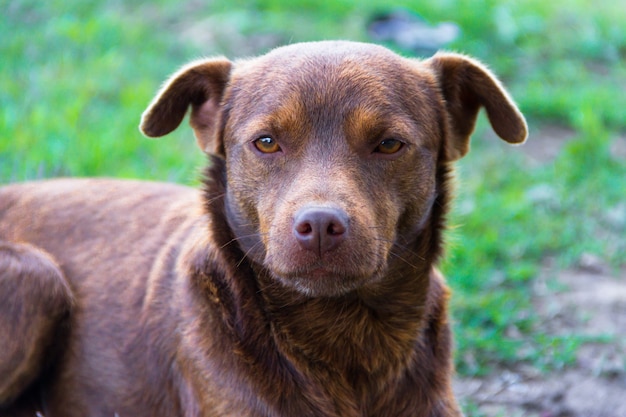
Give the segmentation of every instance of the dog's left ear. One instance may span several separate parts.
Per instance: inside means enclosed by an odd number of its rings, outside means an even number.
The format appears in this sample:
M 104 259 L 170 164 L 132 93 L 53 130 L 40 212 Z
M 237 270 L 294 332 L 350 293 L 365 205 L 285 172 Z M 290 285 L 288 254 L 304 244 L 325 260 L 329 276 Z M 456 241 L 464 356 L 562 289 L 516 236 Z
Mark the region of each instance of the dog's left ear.
M 224 156 L 223 145 L 218 135 L 219 117 L 221 110 L 220 105 L 224 91 L 229 81 L 232 63 L 224 58 L 214 58 L 205 60 L 193 62 L 184 67 L 169 79 L 142 115 L 140 129 L 147 137 L 161 137 L 175 130 L 181 123 L 189 107 L 192 108 L 190 119 L 190 123 L 194 131 L 198 144 L 204 152 Z
M 528 130 L 525 119 L 515 104 L 501 84 L 487 68 L 477 61 L 463 55 L 451 53 L 439 53 L 425 62 L 435 71 L 442 92 L 445 99 L 450 123 L 449 141 L 445 146 L 447 159 L 452 161 L 460 158 L 468 152 L 470 136 L 474 129 L 477 116 L 481 106 L 485 107 L 488 118 L 494 130 L 501 139 L 513 144 L 522 144 L 526 139 Z

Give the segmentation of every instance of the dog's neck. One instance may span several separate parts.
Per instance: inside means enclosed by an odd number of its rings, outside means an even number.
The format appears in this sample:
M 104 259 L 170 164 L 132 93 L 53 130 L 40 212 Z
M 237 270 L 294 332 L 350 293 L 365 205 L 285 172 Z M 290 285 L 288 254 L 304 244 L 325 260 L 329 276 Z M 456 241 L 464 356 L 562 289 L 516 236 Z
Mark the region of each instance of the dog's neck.
M 384 284 L 376 285 L 334 298 L 310 298 L 292 289 L 286 289 L 273 278 L 267 270 L 257 270 L 262 295 L 277 347 L 293 363 L 309 368 L 313 367 L 326 374 L 332 374 L 334 379 L 342 379 L 355 388 L 369 381 L 385 381 L 400 374 L 410 361 L 415 342 L 424 326 L 424 313 L 429 284 L 428 271 L 406 274 L 397 269 L 391 271 L 383 280 Z M 364 392 L 372 392 L 368 387 Z
M 333 381 L 331 387 L 310 388 L 309 395 L 320 395 L 316 391 L 347 390 L 355 404 L 369 403 L 373 393 L 388 390 L 393 381 L 406 376 L 406 370 L 415 359 L 418 339 L 429 331 L 428 324 L 433 307 L 427 296 L 432 285 L 433 265 L 439 255 L 442 217 L 445 213 L 445 200 L 435 202 L 431 218 L 411 248 L 392 260 L 386 276 L 380 282 L 343 296 L 334 298 L 311 298 L 277 283 L 266 268 L 246 262 L 244 253 L 238 247 L 224 216 L 225 174 L 224 160 L 213 158 L 205 186 L 205 197 L 216 243 L 233 253 L 229 256 L 239 264 L 234 274 L 245 275 L 244 279 L 215 283 L 220 292 L 222 315 L 231 328 L 242 355 L 246 356 L 246 361 L 260 367 L 269 362 L 283 364 L 285 368 L 282 378 L 291 379 L 296 386 L 304 380 Z M 216 280 L 215 275 L 207 272 L 206 276 Z M 444 291 L 437 284 L 436 292 Z M 447 179 L 447 171 L 440 173 Z

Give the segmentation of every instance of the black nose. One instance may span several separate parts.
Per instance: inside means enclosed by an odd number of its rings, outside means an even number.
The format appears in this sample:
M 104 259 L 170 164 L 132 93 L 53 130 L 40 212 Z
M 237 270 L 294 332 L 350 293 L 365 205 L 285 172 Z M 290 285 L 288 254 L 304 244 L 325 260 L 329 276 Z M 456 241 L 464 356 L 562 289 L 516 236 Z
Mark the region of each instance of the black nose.
M 348 232 L 348 216 L 343 210 L 329 207 L 306 207 L 299 210 L 294 217 L 293 233 L 301 247 L 307 250 L 314 252 L 319 256 L 337 247 L 345 238 Z

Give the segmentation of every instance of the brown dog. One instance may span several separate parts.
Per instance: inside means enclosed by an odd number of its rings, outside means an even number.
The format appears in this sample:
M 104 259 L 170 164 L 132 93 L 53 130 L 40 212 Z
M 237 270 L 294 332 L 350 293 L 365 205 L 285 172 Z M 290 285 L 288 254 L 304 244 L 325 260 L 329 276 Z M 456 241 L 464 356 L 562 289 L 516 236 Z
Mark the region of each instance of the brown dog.
M 175 185 L 115 180 L 55 180 L 7 186 L 0 193 L 0 415 L 9 416 L 152 416 L 456 416 L 460 413 L 451 391 L 451 343 L 446 311 L 447 289 L 435 266 L 442 252 L 441 236 L 450 193 L 451 162 L 465 155 L 479 108 L 484 105 L 495 132 L 508 143 L 522 143 L 528 134 L 523 117 L 493 75 L 479 63 L 462 55 L 440 54 L 426 61 L 404 59 L 381 47 L 347 42 L 325 42 L 284 46 L 262 57 L 234 62 L 219 58 L 192 63 L 173 76 L 144 114 L 141 127 L 148 136 L 162 136 L 177 128 L 191 105 L 191 122 L 201 149 L 212 155 L 203 193 Z

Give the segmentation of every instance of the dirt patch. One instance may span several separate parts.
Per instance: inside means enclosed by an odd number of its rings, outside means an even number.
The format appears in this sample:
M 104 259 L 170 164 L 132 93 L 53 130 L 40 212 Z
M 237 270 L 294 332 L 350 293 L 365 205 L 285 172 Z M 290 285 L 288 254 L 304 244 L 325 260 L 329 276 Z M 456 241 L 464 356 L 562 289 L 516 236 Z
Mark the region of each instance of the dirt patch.
M 565 144 L 575 138 L 577 134 L 572 128 L 551 124 L 538 127 L 531 130 L 529 139 L 520 149 L 528 158 L 530 164 L 543 164 L 554 160 L 559 154 Z
M 534 290 L 534 304 L 542 319 L 542 326 L 551 333 L 560 335 L 577 334 L 600 340 L 584 344 L 578 351 L 576 364 L 566 370 L 546 375 L 532 369 L 501 370 L 485 378 L 460 378 L 455 385 L 458 397 L 470 401 L 477 405 L 479 412 L 487 416 L 532 417 L 626 417 L 626 271 L 615 274 L 597 260 L 589 257 L 582 257 L 580 267 L 574 270 L 558 272 L 547 266 L 537 280 Z
M 626 160 L 626 134 L 622 134 L 613 138 L 610 149 L 612 155 L 617 159 Z
M 575 130 L 564 126 L 553 124 L 545 124 L 545 125 L 533 127 L 531 130 L 529 140 L 519 149 L 526 155 L 528 162 L 532 165 L 542 165 L 554 161 L 567 143 L 579 137 Z M 609 150 L 612 156 L 618 160 L 626 160 L 626 134 L 613 134 L 609 141 Z
M 215 14 L 205 19 L 180 22 L 178 29 L 182 41 L 196 46 L 200 50 L 206 51 L 207 47 L 214 49 L 213 53 L 224 51 L 236 51 L 228 54 L 230 59 L 256 55 L 284 44 L 288 43 L 288 40 L 279 34 L 271 31 L 264 33 L 246 30 L 247 25 L 262 24 L 262 19 L 256 12 L 241 10 L 227 13 Z

